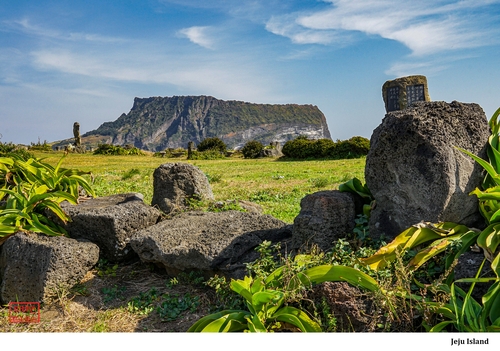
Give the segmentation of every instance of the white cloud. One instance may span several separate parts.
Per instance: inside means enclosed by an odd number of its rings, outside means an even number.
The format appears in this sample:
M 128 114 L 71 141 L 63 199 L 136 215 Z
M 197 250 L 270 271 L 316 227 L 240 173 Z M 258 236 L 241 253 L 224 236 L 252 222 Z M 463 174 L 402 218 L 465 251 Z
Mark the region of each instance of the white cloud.
M 207 26 L 192 26 L 194 27 L 185 28 L 178 31 L 178 36 L 184 37 L 188 39 L 195 44 L 208 49 L 213 49 L 214 44 L 213 39 L 209 36 L 208 32 L 210 31 L 211 27 Z
M 67 33 L 38 25 L 33 23 L 29 18 L 24 18 L 20 20 L 16 20 L 4 21 L 1 23 L 0 30 L 9 31 L 21 32 L 21 33 L 42 38 L 48 38 L 67 41 L 83 41 L 101 43 L 113 43 L 128 42 L 125 39 L 116 37 L 104 36 L 98 34 L 92 33 L 71 32 Z
M 111 80 L 126 83 L 154 84 L 166 86 L 170 85 L 194 94 L 213 95 L 222 99 L 232 99 L 249 101 L 266 101 L 269 97 L 269 92 L 275 84 L 248 61 L 243 58 L 237 58 L 229 54 L 207 57 L 201 64 L 197 55 L 183 54 L 178 53 L 175 57 L 162 53 L 157 53 L 144 48 L 136 53 L 126 53 L 122 51 L 103 53 L 97 58 L 88 53 L 65 50 L 39 50 L 31 53 L 33 64 L 37 70 L 56 72 L 67 74 L 84 76 L 103 82 Z M 148 50 L 147 58 L 139 53 Z
M 271 18 L 268 22 L 266 27 L 269 32 L 290 38 L 295 43 L 301 44 L 305 43 L 328 44 L 335 43 L 347 33 L 352 32 L 359 32 L 397 41 L 408 47 L 415 56 L 419 56 L 456 49 L 469 48 L 491 44 L 499 30 L 498 26 L 492 25 L 492 20 L 484 21 L 484 15 L 479 14 L 481 10 L 488 12 L 485 7 L 500 3 L 499 0 L 458 1 L 452 2 L 440 0 L 400 0 L 396 1 L 386 0 L 367 1 L 359 0 L 327 0 L 331 4 L 328 8 L 307 13 L 296 13 Z

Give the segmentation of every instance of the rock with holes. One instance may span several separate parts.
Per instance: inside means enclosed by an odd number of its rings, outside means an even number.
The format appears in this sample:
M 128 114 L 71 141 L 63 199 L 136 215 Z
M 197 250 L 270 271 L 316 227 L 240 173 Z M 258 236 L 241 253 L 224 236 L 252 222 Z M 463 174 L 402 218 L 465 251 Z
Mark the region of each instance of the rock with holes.
M 192 198 L 196 199 L 215 200 L 206 175 L 198 168 L 188 163 L 167 163 L 159 166 L 154 172 L 154 176 L 152 205 L 157 207 L 164 212 L 168 214 L 177 210 L 181 210 L 185 208 L 187 204 L 187 200 Z
M 301 209 L 299 215 L 295 218 L 293 228 L 293 245 L 304 249 L 309 248 L 314 245 L 318 246 L 321 250 L 326 251 L 331 249 L 334 242 L 340 238 L 345 238 L 346 234 L 351 233 L 355 226 L 356 210 L 361 204 L 357 204 L 357 200 L 352 194 L 335 190 L 333 191 L 322 191 L 307 195 L 301 201 Z
M 256 247 L 264 241 L 278 242 L 291 236 L 291 228 L 282 221 L 267 215 L 235 211 L 223 212 L 188 212 L 162 222 L 136 233 L 131 241 L 132 248 L 136 251 L 143 262 L 151 262 L 163 267 L 171 274 L 176 274 L 180 271 L 200 270 L 210 274 L 219 273 L 229 276 L 241 278 L 245 273 L 245 264 L 258 258 L 259 254 L 255 251 Z
M 463 104 L 455 101 L 451 103 L 441 102 L 416 102 L 410 107 L 403 110 L 387 113 L 380 126 L 374 130 L 370 143 L 371 147 L 366 160 L 365 175 L 366 183 L 376 201 L 376 206 L 372 212 L 370 222 L 370 234 L 376 237 L 384 234 L 391 239 L 412 225 L 422 221 L 434 222 L 447 221 L 460 223 L 469 226 L 482 226 L 482 218 L 478 210 L 477 198 L 468 194 L 481 184 L 484 176 L 482 168 L 471 158 L 460 151 L 456 147 L 463 148 L 486 159 L 486 147 L 490 131 L 486 117 L 480 106 L 476 104 Z
M 73 239 L 61 236 L 55 237 L 49 237 L 44 234 L 19 232 L 7 239 L 1 247 L 0 258 L 0 298 L 5 304 L 11 301 L 42 302 L 52 297 L 56 297 L 79 282 L 97 262 L 99 258 L 99 249 L 97 245 L 87 241 Z
M 135 255 L 129 244 L 130 239 L 135 232 L 155 224 L 159 221 L 161 215 L 160 211 L 144 203 L 141 194 L 129 193 L 96 198 L 85 201 L 77 205 L 72 205 L 66 202 L 61 203 L 63 210 L 70 216 L 71 221 L 64 225 L 70 237 L 86 239 L 97 244 L 101 250 L 101 256 L 108 260 L 117 262 L 127 260 Z

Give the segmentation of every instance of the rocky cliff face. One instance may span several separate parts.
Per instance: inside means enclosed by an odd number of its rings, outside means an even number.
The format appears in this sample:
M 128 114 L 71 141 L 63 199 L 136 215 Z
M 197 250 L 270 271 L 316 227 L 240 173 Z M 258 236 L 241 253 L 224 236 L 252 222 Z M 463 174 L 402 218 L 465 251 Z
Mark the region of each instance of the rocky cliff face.
M 272 141 L 285 142 L 300 135 L 306 135 L 312 138 L 331 138 L 324 114 L 316 106 L 289 104 L 285 105 L 255 104 L 237 101 L 224 101 L 208 96 L 175 96 L 166 97 L 135 98 L 133 107 L 128 114 L 122 114 L 116 121 L 104 123 L 97 129 L 83 135 L 82 143 L 92 140 L 117 145 L 130 144 L 146 150 L 159 151 L 168 148 L 187 147 L 188 141 L 193 141 L 197 144 L 208 137 L 219 137 L 231 148 L 241 148 L 248 140 L 258 140 L 267 145 Z

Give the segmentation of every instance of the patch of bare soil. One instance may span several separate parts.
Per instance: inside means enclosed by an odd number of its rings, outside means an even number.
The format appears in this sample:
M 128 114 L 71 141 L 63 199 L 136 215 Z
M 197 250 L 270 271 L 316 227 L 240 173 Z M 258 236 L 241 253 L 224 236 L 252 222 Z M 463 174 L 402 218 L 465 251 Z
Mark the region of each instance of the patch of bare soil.
M 181 280 L 177 283 L 163 271 L 140 262 L 134 262 L 105 270 L 97 268 L 89 272 L 78 285 L 67 291 L 62 290 L 57 292 L 57 297 L 41 305 L 40 323 L 9 323 L 7 306 L 0 307 L 0 332 L 184 332 L 200 318 L 210 313 L 214 305 L 215 295 L 212 289 L 199 282 Z

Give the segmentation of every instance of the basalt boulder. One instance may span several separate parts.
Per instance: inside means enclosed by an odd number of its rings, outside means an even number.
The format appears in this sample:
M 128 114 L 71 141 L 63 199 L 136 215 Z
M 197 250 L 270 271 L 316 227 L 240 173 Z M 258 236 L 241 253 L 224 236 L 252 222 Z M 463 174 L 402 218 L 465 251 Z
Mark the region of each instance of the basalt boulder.
M 486 158 L 486 146 L 490 131 L 486 117 L 480 106 L 476 104 L 466 104 L 455 101 L 451 103 L 441 102 L 416 102 L 410 107 L 403 110 L 387 113 L 381 124 L 373 132 L 370 143 L 371 147 L 366 160 L 365 175 L 366 183 L 376 201 L 370 220 L 370 234 L 376 237 L 384 234 L 388 237 L 394 237 L 412 225 L 422 221 L 436 222 L 449 221 L 479 227 L 483 226 L 482 217 L 478 210 L 478 199 L 468 194 L 481 184 L 484 176 L 482 168 L 474 160 L 457 149 L 457 147 L 465 149 L 482 158 Z
M 167 163 L 159 166 L 154 172 L 152 205 L 157 207 L 167 214 L 173 212 L 186 208 L 188 199 L 196 199 L 215 200 L 207 177 L 199 168 L 187 163 Z
M 70 288 L 81 280 L 86 274 L 97 262 L 99 258 L 99 247 L 91 242 L 73 239 L 61 236 L 55 237 L 49 237 L 43 234 L 19 232 L 7 239 L 1 247 L 0 258 L 0 299 L 5 303 L 12 301 L 41 302 L 55 296 L 59 293 Z
M 135 254 L 129 244 L 130 239 L 135 232 L 155 224 L 160 220 L 161 214 L 159 210 L 143 203 L 142 194 L 134 193 L 114 195 L 92 199 L 73 205 L 65 201 L 60 205 L 72 220 L 64 225 L 70 237 L 86 239 L 100 246 L 102 258 L 115 262 L 122 261 L 132 258 Z
M 265 240 L 273 242 L 277 242 L 291 237 L 291 228 L 285 223 L 268 215 L 235 211 L 223 212 L 188 212 L 163 221 L 146 229 L 136 232 L 131 241 L 132 248 L 136 251 L 143 262 L 149 262 L 165 268 L 168 274 L 176 274 L 181 271 L 188 271 L 197 270 L 210 274 L 218 273 L 237 278 L 243 277 L 245 273 L 245 263 L 254 261 L 260 256 L 254 249 Z
M 340 238 L 345 238 L 346 234 L 351 233 L 355 226 L 356 213 L 361 211 L 362 205 L 361 201 L 352 194 L 335 190 L 333 191 L 321 191 L 306 196 L 302 199 L 300 204 L 301 208 L 300 212 L 294 221 L 292 238 L 294 247 L 305 249 L 309 248 L 314 245 L 318 246 L 321 250 L 326 251 L 331 249 L 334 242 Z

